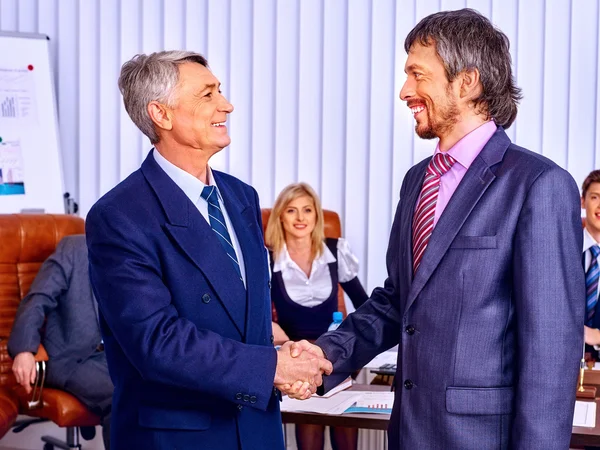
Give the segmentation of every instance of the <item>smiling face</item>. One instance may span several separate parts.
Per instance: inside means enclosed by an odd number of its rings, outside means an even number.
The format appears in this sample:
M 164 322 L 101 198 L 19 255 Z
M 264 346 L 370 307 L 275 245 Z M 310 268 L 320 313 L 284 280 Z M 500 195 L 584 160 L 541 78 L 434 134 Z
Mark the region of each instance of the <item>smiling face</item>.
M 582 197 L 582 206 L 585 210 L 586 214 L 586 228 L 593 237 L 598 240 L 600 237 L 600 182 L 592 182 L 589 186 L 585 194 L 585 197 Z
M 310 238 L 315 226 L 317 218 L 315 205 L 313 199 L 307 195 L 303 195 L 293 200 L 286 206 L 281 215 L 281 219 L 286 239 L 293 238 L 297 239 Z
M 233 107 L 221 93 L 219 81 L 208 68 L 196 63 L 189 62 L 179 65 L 179 79 L 176 89 L 175 106 L 169 110 L 172 126 L 170 131 L 172 139 L 180 145 L 203 151 L 210 155 L 216 153 L 230 144 L 230 139 L 225 123 L 227 119 L 227 115 L 233 111 Z
M 435 45 L 424 46 L 416 42 L 410 49 L 405 66 L 405 71 L 407 75 L 407 79 L 400 92 L 400 98 L 407 103 L 416 121 L 415 132 L 423 139 L 443 138 L 450 134 L 461 116 L 457 103 L 458 95 L 454 83 L 448 82 L 444 66 L 435 49 Z

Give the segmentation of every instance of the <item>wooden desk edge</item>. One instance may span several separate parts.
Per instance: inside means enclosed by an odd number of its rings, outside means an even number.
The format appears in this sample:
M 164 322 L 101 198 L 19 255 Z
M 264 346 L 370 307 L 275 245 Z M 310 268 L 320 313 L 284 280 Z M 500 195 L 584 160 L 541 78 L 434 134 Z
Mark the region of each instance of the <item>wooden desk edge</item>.
M 387 431 L 390 415 L 384 414 L 348 414 L 332 415 L 302 412 L 282 412 L 282 419 L 283 423 L 294 423 L 324 425 Z M 600 399 L 596 399 L 596 424 L 594 428 L 584 427 L 573 427 L 570 446 L 600 446 Z M 387 390 L 389 387 L 374 385 L 354 385 L 350 390 Z

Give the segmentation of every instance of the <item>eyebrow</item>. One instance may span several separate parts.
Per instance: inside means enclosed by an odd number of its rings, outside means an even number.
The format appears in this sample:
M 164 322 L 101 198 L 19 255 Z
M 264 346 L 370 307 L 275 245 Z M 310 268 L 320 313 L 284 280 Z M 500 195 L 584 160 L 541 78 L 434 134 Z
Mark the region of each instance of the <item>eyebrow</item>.
M 419 70 L 423 71 L 424 69 L 423 67 L 418 65 L 419 64 L 412 64 L 405 68 L 405 73 L 407 73 L 411 72 L 415 70 Z
M 213 89 L 218 86 L 217 85 L 216 83 L 211 83 L 203 86 L 202 88 L 198 90 L 198 94 L 203 92 L 207 90 L 208 89 Z M 219 82 L 219 86 L 220 88 L 220 84 Z

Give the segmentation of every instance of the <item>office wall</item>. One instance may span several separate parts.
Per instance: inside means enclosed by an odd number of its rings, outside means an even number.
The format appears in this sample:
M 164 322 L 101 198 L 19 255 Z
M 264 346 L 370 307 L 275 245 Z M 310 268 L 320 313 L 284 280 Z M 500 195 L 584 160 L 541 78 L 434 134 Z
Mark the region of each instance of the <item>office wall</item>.
M 439 10 L 473 7 L 490 17 L 510 38 L 516 77 L 525 94 L 516 124 L 509 130 L 510 137 L 523 146 L 546 155 L 571 172 L 579 184 L 590 170 L 599 166 L 598 99 L 599 6 L 597 1 L 572 0 L 201 0 L 0 0 L 0 30 L 42 32 L 51 37 L 60 122 L 65 187 L 79 202 L 84 216 L 96 199 L 138 167 L 150 145 L 132 125 L 121 104 L 116 81 L 121 64 L 138 52 L 183 48 L 204 53 L 236 109 L 230 119 L 231 147 L 215 157 L 212 164 L 256 186 L 264 206 L 270 206 L 280 188 L 299 179 L 312 184 L 322 196 L 324 206 L 341 213 L 344 231 L 361 262 L 361 278 L 370 289 L 384 281 L 386 241 L 403 176 L 411 165 L 432 153 L 435 143 L 414 138 L 412 117 L 397 95 L 404 80 L 403 38 L 421 17 Z

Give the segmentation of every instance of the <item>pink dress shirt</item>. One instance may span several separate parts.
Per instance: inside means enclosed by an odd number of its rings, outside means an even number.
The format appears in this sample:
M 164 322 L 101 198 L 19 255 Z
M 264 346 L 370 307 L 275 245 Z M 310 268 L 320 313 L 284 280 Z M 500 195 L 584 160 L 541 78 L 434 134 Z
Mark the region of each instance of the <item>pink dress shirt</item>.
M 442 176 L 440 180 L 440 187 L 437 200 L 433 226 L 435 227 L 440 217 L 465 174 L 474 160 L 478 155 L 497 129 L 495 122 L 489 121 L 474 130 L 465 136 L 446 152 L 456 160 L 456 162 L 449 171 Z M 434 154 L 440 152 L 439 143 Z

